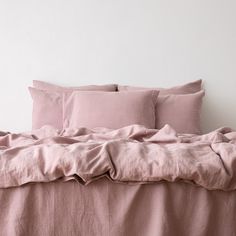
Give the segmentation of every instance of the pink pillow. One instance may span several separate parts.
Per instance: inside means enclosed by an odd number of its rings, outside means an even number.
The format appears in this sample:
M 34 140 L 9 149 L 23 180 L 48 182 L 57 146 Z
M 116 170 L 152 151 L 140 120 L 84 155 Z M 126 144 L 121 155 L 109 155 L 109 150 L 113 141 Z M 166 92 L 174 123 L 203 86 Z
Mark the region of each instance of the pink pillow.
M 58 92 L 75 91 L 73 90 L 86 91 L 116 91 L 117 89 L 117 85 L 113 84 L 99 85 L 90 85 L 75 87 L 64 87 L 56 85 L 42 81 L 37 80 L 33 80 L 33 86 L 36 88 L 43 90 Z
M 63 129 L 63 119 L 62 102 L 63 92 L 71 93 L 76 90 L 88 90 L 115 91 L 117 85 L 95 85 L 78 87 L 74 89 L 70 88 L 66 88 L 53 85 L 40 81 L 34 81 L 34 85 L 41 88 L 46 90 L 39 89 L 30 87 L 29 90 L 31 94 L 33 101 L 32 125 L 32 129 L 36 129 L 40 128 L 45 125 L 51 125 L 58 129 Z
M 183 85 L 177 86 L 170 88 L 154 88 L 140 87 L 128 86 L 118 85 L 118 91 L 123 91 L 140 90 L 156 90 L 160 91 L 160 95 L 178 94 L 184 94 L 195 93 L 201 90 L 202 82 L 202 80 L 196 80 L 196 81 L 188 83 Z
M 200 91 L 192 94 L 174 95 L 160 95 L 157 100 L 156 113 L 156 128 L 158 129 L 162 128 L 165 124 L 169 124 L 179 133 L 183 133 L 200 134 L 201 132 L 200 122 L 201 112 L 202 100 L 204 95 L 204 91 Z
M 33 101 L 32 124 L 32 129 L 36 129 L 40 128 L 45 125 L 51 125 L 56 128 L 58 129 L 62 129 L 63 127 L 63 122 L 62 118 L 63 114 L 62 109 L 62 95 L 61 93 L 45 91 L 30 87 L 29 86 L 29 90 Z
M 76 91 L 70 95 L 65 93 L 63 102 L 64 106 L 64 128 L 69 128 L 85 127 L 89 128 L 102 127 L 110 128 L 114 129 L 133 124 L 138 124 L 143 125 L 148 128 L 155 128 L 155 104 L 157 100 L 158 92 L 156 91 L 136 91 L 131 93 L 127 92 L 81 92 Z
M 165 89 L 163 88 L 146 88 L 127 86 L 123 86 L 119 85 L 118 88 L 119 91 L 131 91 L 156 89 L 160 92 L 157 100 L 156 113 L 156 128 L 158 129 L 162 128 L 166 124 L 171 125 L 178 133 L 184 133 L 201 134 L 200 123 L 200 115 L 201 111 L 202 99 L 204 95 L 204 91 L 201 92 L 202 80 L 198 80 L 193 82 L 183 85 Z

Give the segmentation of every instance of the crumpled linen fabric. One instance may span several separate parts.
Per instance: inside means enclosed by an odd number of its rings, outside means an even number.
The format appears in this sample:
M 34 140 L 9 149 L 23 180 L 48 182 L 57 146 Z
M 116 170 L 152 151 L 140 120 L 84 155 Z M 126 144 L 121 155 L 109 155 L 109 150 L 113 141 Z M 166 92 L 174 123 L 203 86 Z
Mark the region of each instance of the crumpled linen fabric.
M 137 183 L 142 184 L 163 181 L 173 182 L 180 181 L 188 182 L 200 186 L 209 190 L 217 190 L 232 191 L 236 189 L 236 133 L 228 128 L 222 128 L 204 135 L 177 134 L 168 124 L 160 130 L 150 129 L 137 125 L 132 125 L 123 128 L 114 130 L 105 128 L 89 129 L 84 128 L 74 129 L 67 129 L 60 131 L 48 126 L 42 128 L 31 132 L 18 134 L 2 133 L 0 139 L 0 188 L 6 188 L 20 186 L 32 182 L 49 182 L 61 179 L 65 180 L 76 179 L 81 183 L 86 185 L 100 178 L 105 177 L 115 182 L 122 183 Z

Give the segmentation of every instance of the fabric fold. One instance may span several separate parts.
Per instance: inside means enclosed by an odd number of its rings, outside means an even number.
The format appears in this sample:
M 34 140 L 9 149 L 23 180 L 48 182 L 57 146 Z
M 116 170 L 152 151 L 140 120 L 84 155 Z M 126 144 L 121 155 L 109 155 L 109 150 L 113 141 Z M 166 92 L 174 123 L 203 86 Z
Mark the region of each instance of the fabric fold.
M 152 183 L 163 181 L 173 182 L 180 181 L 189 182 L 203 187 L 209 190 L 218 190 L 231 191 L 236 189 L 236 133 L 228 128 L 223 128 L 204 135 L 198 135 L 178 134 L 174 129 L 167 125 L 160 130 L 150 129 L 137 125 L 133 125 L 114 130 L 102 128 L 96 129 L 88 129 L 84 128 L 59 131 L 51 127 L 46 126 L 38 130 L 26 133 L 14 134 L 4 133 L 0 138 L 0 188 L 4 188 L 20 186 L 32 182 L 50 182 L 59 179 L 69 180 L 73 178 L 86 185 L 102 177 L 106 177 L 115 182 L 124 183 L 137 183 L 141 184 Z

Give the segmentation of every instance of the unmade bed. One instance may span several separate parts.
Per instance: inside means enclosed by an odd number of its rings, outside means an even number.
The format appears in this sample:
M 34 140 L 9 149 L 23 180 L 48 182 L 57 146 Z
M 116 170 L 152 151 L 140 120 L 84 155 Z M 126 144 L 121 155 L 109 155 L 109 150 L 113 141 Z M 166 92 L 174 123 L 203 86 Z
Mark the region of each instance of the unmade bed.
M 161 236 L 236 236 L 236 132 L 230 128 L 220 128 L 206 134 L 202 134 L 200 121 L 202 100 L 205 94 L 200 80 L 171 88 L 144 88 L 112 84 L 104 85 L 92 85 L 76 87 L 63 87 L 36 80 L 29 89 L 33 100 L 32 131 L 18 133 L 0 132 L 0 236 Z
M 235 235 L 236 229 L 235 223 L 236 217 L 236 183 L 235 179 L 236 151 L 236 133 L 228 129 L 221 129 L 205 135 L 178 135 L 171 127 L 166 126 L 160 131 L 147 129 L 138 125 L 115 130 L 101 129 L 94 131 L 87 129 L 70 129 L 60 133 L 50 127 L 45 127 L 34 132 L 21 134 L 3 134 L 0 138 L 1 153 L 0 198 L 1 209 L 0 216 L 0 235 L 129 235 L 143 235 L 147 236 L 160 235 L 187 235 L 197 236 L 206 235 Z

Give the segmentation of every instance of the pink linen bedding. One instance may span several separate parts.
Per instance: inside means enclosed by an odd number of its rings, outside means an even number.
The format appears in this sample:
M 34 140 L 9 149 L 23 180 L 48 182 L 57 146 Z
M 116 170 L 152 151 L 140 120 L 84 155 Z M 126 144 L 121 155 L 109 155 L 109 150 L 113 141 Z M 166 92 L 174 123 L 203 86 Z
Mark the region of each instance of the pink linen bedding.
M 38 80 L 33 80 L 33 86 L 38 89 L 53 92 L 61 92 L 61 93 L 69 91 L 108 91 L 116 91 L 117 89 L 117 85 L 115 84 L 94 85 L 88 85 L 73 87 L 65 87 L 42 81 Z
M 201 134 L 201 111 L 202 101 L 204 96 L 204 92 L 205 91 L 201 90 L 202 84 L 202 80 L 199 80 L 182 85 L 170 88 L 154 88 L 140 87 L 126 86 L 118 85 L 118 91 L 129 91 L 131 92 L 139 90 L 150 90 L 150 89 L 159 91 L 159 95 L 157 100 L 156 113 L 156 124 L 155 128 L 160 129 L 166 124 L 171 125 L 177 132 L 182 133 Z
M 0 235 L 7 236 L 97 236 L 216 236 L 236 236 L 236 191 L 225 192 L 223 191 L 209 191 L 203 188 L 188 184 L 179 182 L 173 183 L 167 183 L 163 182 L 152 184 L 133 184 L 131 185 L 114 183 L 105 179 L 100 179 L 86 186 L 81 185 L 74 181 L 70 181 L 64 182 L 60 181 L 44 183 L 28 184 L 20 187 L 4 189 L 0 189 L 0 203 L 1 207 L 0 216 Z
M 236 133 L 228 128 L 223 128 L 204 135 L 178 135 L 169 125 L 160 130 L 147 129 L 142 126 L 134 125 L 115 130 L 111 130 L 102 128 L 91 130 L 85 128 L 77 129 L 67 129 L 60 132 L 51 127 L 46 127 L 27 133 L 17 134 L 1 133 L 0 142 L 0 235 L 115 235 L 143 235 L 147 236 L 157 235 L 164 236 L 181 235 L 202 236 L 235 235 L 236 199 Z M 68 180 L 77 180 L 84 185 Z M 106 177 L 112 181 L 101 178 Z
M 157 100 L 156 111 L 156 127 L 159 129 L 163 127 L 167 124 L 171 125 L 178 133 L 182 133 L 201 134 L 201 112 L 202 102 L 204 95 L 204 91 L 200 91 L 192 94 L 182 94 L 174 95 L 176 94 L 159 96 Z
M 62 99 L 64 92 L 71 93 L 74 91 L 116 91 L 117 86 L 113 84 L 101 85 L 91 85 L 75 87 L 63 87 L 48 83 L 41 81 L 34 80 L 33 82 L 34 88 L 30 87 L 29 88 L 30 93 L 33 101 L 32 124 L 32 129 L 36 129 L 40 128 L 45 125 L 51 125 L 58 129 L 63 129 L 63 111 L 62 106 L 63 108 Z
M 145 87 L 141 87 L 122 85 L 118 85 L 118 91 L 127 91 L 144 90 L 156 90 L 160 91 L 160 95 L 171 95 L 176 94 L 174 95 L 183 94 L 189 94 L 199 92 L 202 88 L 202 80 L 201 79 L 181 85 L 169 88 L 165 88 L 155 87 L 151 88 Z
M 69 179 L 73 177 L 84 184 L 88 184 L 93 181 L 104 176 L 116 182 L 123 182 L 127 183 L 134 182 L 144 183 L 157 182 L 163 180 L 173 182 L 179 180 L 190 182 L 203 187 L 209 190 L 218 190 L 231 191 L 236 189 L 236 133 L 226 128 L 217 130 L 208 134 L 200 136 L 194 135 L 178 135 L 171 127 L 167 125 L 159 131 L 154 129 L 148 129 L 142 126 L 136 125 L 132 125 L 116 130 L 111 130 L 103 128 L 94 130 L 90 130 L 85 128 L 75 129 L 66 129 L 59 134 L 55 129 L 45 127 L 28 134 L 7 134 L 0 137 L 0 188 L 4 188 L 16 186 L 32 182 L 47 182 L 56 180 L 60 178 Z
M 98 127 L 115 128 L 120 128 L 128 125 L 137 124 L 142 125 L 148 128 L 155 128 L 155 108 L 158 95 L 158 91 L 136 91 L 131 93 L 127 92 L 102 92 L 76 91 L 71 94 L 64 94 L 63 99 L 63 128 L 76 128 L 81 127 L 94 128 Z

